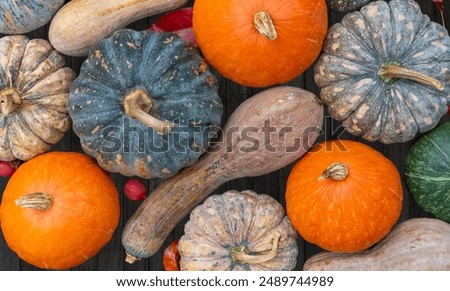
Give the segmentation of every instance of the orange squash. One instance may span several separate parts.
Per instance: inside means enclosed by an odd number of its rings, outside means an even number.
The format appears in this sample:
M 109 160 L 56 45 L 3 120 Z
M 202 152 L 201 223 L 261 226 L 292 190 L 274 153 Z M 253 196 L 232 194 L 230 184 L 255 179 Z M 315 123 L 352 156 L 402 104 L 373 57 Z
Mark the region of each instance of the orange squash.
M 242 85 L 253 87 L 264 87 L 289 81 L 300 75 L 313 63 L 320 53 L 328 26 L 326 0 L 244 0 L 196 0 L 193 9 L 193 28 L 199 47 L 203 53 L 206 60 L 224 76 Z
M 117 191 L 109 175 L 104 171 L 90 158 L 84 154 L 74 153 L 51 152 L 36 157 L 22 164 L 8 182 L 3 194 L 0 217 L 2 231 L 8 246 L 23 260 L 40 268 L 55 269 L 67 269 L 78 265 L 86 261 L 97 253 L 110 239 L 118 224 L 120 213 L 120 209 Z
M 400 176 L 394 164 L 377 151 L 368 146 L 358 142 L 346 140 L 322 142 L 296 163 L 287 180 L 286 199 L 287 214 L 294 227 L 306 241 L 316 244 L 326 250 L 336 252 L 357 252 L 368 248 L 378 242 L 387 235 L 399 217 L 402 206 L 403 193 Z

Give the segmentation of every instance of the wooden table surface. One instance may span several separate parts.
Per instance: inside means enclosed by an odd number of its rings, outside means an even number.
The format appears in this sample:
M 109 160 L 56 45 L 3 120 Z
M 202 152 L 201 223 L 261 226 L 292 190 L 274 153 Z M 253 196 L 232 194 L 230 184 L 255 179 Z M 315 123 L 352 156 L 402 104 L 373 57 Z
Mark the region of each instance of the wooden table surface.
M 123 187 L 128 179 L 118 174 L 112 174 L 114 181 L 120 193 L 121 207 L 121 217 L 119 225 L 110 242 L 94 257 L 73 270 L 163 270 L 162 259 L 162 250 L 174 240 L 180 238 L 184 233 L 183 228 L 187 217 L 179 224 L 166 240 L 161 250 L 151 258 L 139 261 L 132 265 L 124 263 L 124 250 L 121 244 L 121 231 L 126 222 L 141 203 L 131 201 L 123 195 Z M 284 194 L 286 181 L 292 165 L 285 168 L 261 177 L 240 179 L 229 182 L 217 189 L 214 193 L 219 194 L 229 190 L 244 190 L 251 189 L 258 193 L 270 194 L 285 206 Z M 380 143 L 370 143 L 350 135 L 344 132 L 339 122 L 332 120 L 327 112 L 323 129 L 323 134 L 319 137 L 318 142 L 335 138 L 357 140 L 369 145 L 382 153 L 394 163 L 404 179 L 404 158 L 411 143 L 384 145 Z M 219 79 L 219 93 L 224 103 L 223 125 L 232 113 L 243 101 L 264 89 L 260 88 L 248 88 L 240 86 L 216 74 Z M 20 260 L 7 246 L 0 233 L 0 270 L 37 270 L 39 269 Z M 433 217 L 417 206 L 404 185 L 404 195 L 403 208 L 399 222 L 416 217 Z M 299 237 L 298 242 L 299 253 L 295 270 L 301 270 L 306 259 L 320 251 L 319 247 L 305 242 Z M 318 95 L 319 91 L 313 79 L 313 72 L 311 67 L 302 75 L 287 84 L 303 88 Z M 73 151 L 82 152 L 78 137 L 70 130 L 65 136 L 52 150 L 63 151 Z M 420 5 L 423 12 L 436 22 L 442 23 L 440 15 L 432 0 L 416 0 Z M 136 30 L 143 30 L 156 19 L 156 16 L 132 23 L 127 27 Z M 66 57 L 66 64 L 78 73 L 84 58 Z M 48 26 L 26 34 L 30 38 L 48 38 Z M 329 25 L 340 21 L 345 14 L 329 11 Z M 146 181 L 149 191 L 158 186 L 163 180 L 158 179 Z M 449 7 L 445 22 L 450 24 L 450 1 L 443 1 Z M 0 178 L 0 188 L 1 194 L 7 182 L 7 178 Z M 450 121 L 450 116 L 445 116 L 442 121 Z M 186 6 L 192 6 L 192 0 Z

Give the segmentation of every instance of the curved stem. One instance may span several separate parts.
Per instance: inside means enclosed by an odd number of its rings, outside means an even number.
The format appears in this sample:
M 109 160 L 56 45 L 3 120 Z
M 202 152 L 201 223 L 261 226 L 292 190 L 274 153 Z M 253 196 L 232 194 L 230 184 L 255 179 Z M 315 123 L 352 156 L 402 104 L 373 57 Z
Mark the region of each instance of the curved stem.
M 438 80 L 430 76 L 424 74 L 417 71 L 405 68 L 398 65 L 392 65 L 391 64 L 381 67 L 377 74 L 380 78 L 386 81 L 390 81 L 396 78 L 400 79 L 404 78 L 427 85 L 431 86 L 435 88 L 440 91 L 444 90 L 444 84 Z
M 336 162 L 329 166 L 322 174 L 317 180 L 322 181 L 328 178 L 330 178 L 335 181 L 341 181 L 346 179 L 349 174 L 349 172 L 348 168 L 345 164 L 340 162 Z
M 278 251 L 278 244 L 281 236 L 278 232 L 274 237 L 272 241 L 272 247 L 270 251 L 264 254 L 260 254 L 252 255 L 248 254 L 248 252 L 245 246 L 237 246 L 231 250 L 231 258 L 233 262 L 241 264 L 257 264 L 265 262 L 273 259 L 277 255 Z
M 171 124 L 158 119 L 147 113 L 153 108 L 153 102 L 148 94 L 143 90 L 139 89 L 134 91 L 127 95 L 124 99 L 124 109 L 126 114 L 131 117 L 152 128 L 161 134 L 165 134 L 169 132 Z
M 5 116 L 9 115 L 10 114 L 16 110 L 22 103 L 22 99 L 20 95 L 13 89 L 7 89 L 0 92 L 0 113 Z
M 277 37 L 277 32 L 273 23 L 272 19 L 268 13 L 263 11 L 255 14 L 254 19 L 254 24 L 259 33 L 263 35 L 267 38 L 272 41 L 276 39 Z
M 53 203 L 53 199 L 51 195 L 46 193 L 36 192 L 38 193 L 27 194 L 18 198 L 15 200 L 15 204 L 20 207 L 43 211 L 50 209 Z

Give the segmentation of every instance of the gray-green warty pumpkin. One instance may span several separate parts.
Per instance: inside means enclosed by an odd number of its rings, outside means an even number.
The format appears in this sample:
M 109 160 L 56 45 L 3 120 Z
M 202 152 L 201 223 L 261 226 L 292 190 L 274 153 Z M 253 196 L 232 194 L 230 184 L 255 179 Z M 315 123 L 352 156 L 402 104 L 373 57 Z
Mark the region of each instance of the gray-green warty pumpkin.
M 371 2 L 360 10 L 346 15 L 341 22 L 334 25 L 330 28 L 322 53 L 314 68 L 316 84 L 321 88 L 320 97 L 329 110 L 332 117 L 342 122 L 348 132 L 371 141 L 380 141 L 387 144 L 411 141 L 418 134 L 432 130 L 447 111 L 447 103 L 450 103 L 450 38 L 446 29 L 439 24 L 430 21 L 429 17 L 422 13 L 418 4 L 412 0 L 393 0 L 388 3 L 384 1 Z
M 176 173 L 182 168 L 194 164 L 207 147 L 210 138 L 214 136 L 221 121 L 222 103 L 217 91 L 218 87 L 216 79 L 209 70 L 206 63 L 195 48 L 189 45 L 176 35 L 167 33 L 163 34 L 149 31 L 138 32 L 126 29 L 119 31 L 91 48 L 88 59 L 83 63 L 80 74 L 72 86 L 69 102 L 69 113 L 72 118 L 74 131 L 80 138 L 84 151 L 95 158 L 103 168 L 111 172 L 119 172 L 124 175 L 131 176 L 168 178 Z
M 48 23 L 60 7 L 64 4 L 65 0 L 0 0 L 0 33 L 11 34 L 26 33 L 43 26 Z
M 360 8 L 370 2 L 370 0 L 326 0 L 327 4 L 327 5 L 330 9 L 342 12 L 345 12 L 354 11 Z
M 296 266 L 298 251 L 296 240 L 298 236 L 291 224 L 281 204 L 268 195 L 260 194 L 248 190 L 243 192 L 229 191 L 221 195 L 214 195 L 206 199 L 203 204 L 196 207 L 190 214 L 190 219 L 185 226 L 185 233 L 181 238 L 178 246 L 180 254 L 180 269 L 186 271 L 290 271 Z
M 39 154 L 48 151 L 52 145 L 60 141 L 63 137 L 65 132 L 70 129 L 71 124 L 67 106 L 69 94 L 69 88 L 75 78 L 75 74 L 70 68 L 64 67 L 64 57 L 52 48 L 48 41 L 40 39 L 29 40 L 27 37 L 20 35 L 2 37 L 0 41 L 0 161 L 10 161 L 15 159 L 28 160 Z

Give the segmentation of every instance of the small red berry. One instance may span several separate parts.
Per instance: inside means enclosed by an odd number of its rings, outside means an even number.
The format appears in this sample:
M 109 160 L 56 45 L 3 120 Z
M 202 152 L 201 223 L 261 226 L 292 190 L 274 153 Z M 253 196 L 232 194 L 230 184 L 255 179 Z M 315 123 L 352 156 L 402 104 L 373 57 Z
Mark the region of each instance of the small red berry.
M 11 177 L 14 173 L 18 166 L 18 164 L 16 161 L 8 162 L 0 161 L 0 176 L 7 177 Z
M 450 105 L 448 105 L 448 110 L 447 114 L 450 115 Z
M 126 196 L 130 199 L 134 201 L 140 201 L 145 199 L 147 195 L 147 190 L 145 185 L 141 180 L 134 178 L 129 180 L 128 181 L 124 187 L 124 191 Z

